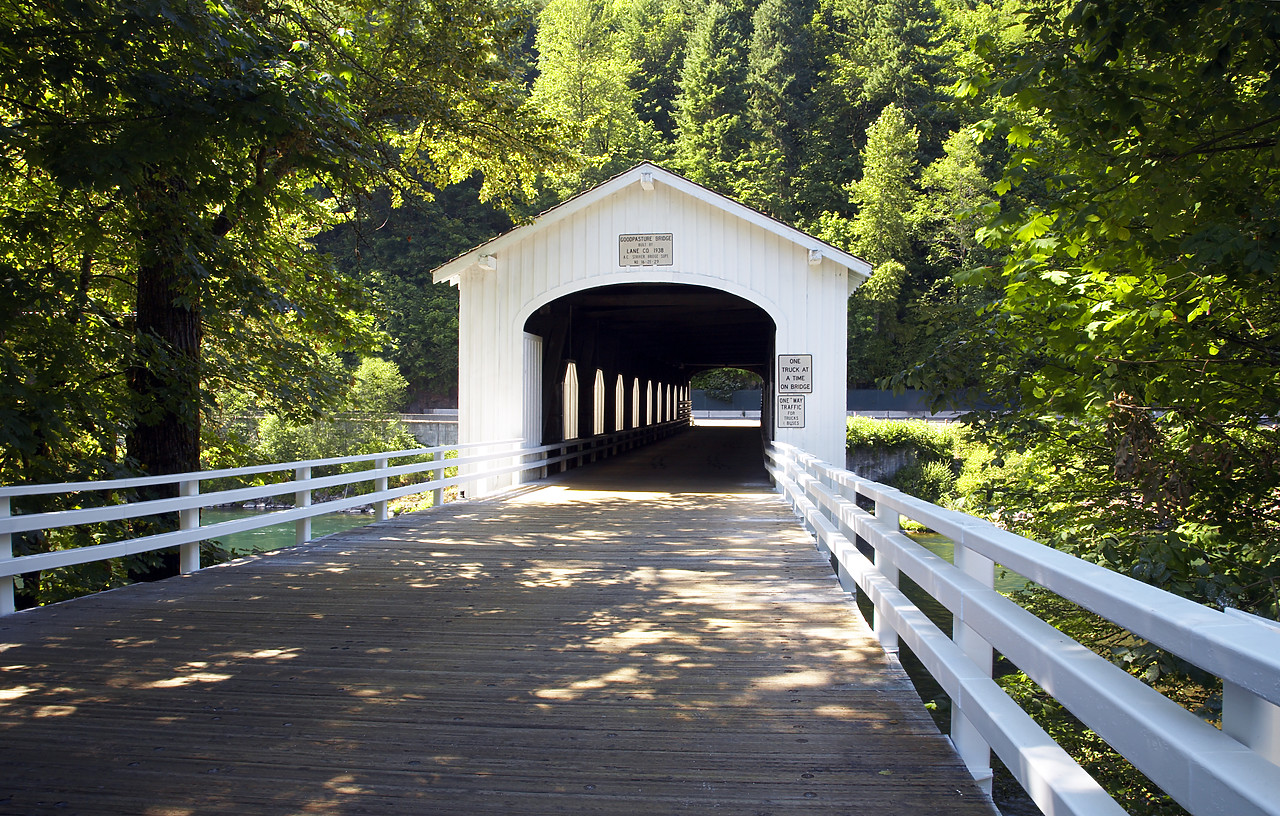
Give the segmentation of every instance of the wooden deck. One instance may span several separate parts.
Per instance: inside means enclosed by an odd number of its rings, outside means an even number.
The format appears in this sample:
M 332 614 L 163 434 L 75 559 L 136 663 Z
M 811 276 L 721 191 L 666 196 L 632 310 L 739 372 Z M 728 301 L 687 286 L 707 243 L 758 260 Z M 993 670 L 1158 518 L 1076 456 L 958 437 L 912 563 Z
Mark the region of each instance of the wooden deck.
M 573 472 L 539 489 L 497 500 L 462 502 L 176 579 L 128 588 L 0 619 L 0 814 L 37 814 L 502 814 L 772 814 L 994 814 L 930 721 L 900 669 L 888 663 L 785 504 L 767 489 L 752 431 L 693 431 L 622 460 Z

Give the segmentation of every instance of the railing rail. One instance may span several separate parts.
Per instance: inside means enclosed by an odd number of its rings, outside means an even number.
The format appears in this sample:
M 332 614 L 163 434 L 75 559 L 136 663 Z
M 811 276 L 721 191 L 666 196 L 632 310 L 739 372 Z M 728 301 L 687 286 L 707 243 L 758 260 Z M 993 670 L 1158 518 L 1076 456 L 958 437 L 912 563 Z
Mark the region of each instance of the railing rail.
M 993 649 L 1006 657 L 1186 809 L 1196 815 L 1280 814 L 1280 637 L 1274 622 L 1213 610 L 1003 530 L 986 521 L 933 505 L 819 460 L 791 446 L 775 442 L 768 451 L 768 466 L 776 484 L 815 536 L 817 546 L 832 559 L 843 587 L 865 593 L 874 606 L 873 627 L 887 651 L 903 640 L 953 701 L 950 737 L 976 780 L 990 780 L 990 750 L 994 750 L 1044 813 L 1092 815 L 1124 812 L 992 679 Z M 1070 638 L 993 589 L 997 563 L 1224 679 L 1223 729 L 1216 728 Z M 897 587 L 901 572 L 953 613 L 953 633 L 944 635 Z M 903 516 L 953 540 L 954 564 L 933 554 L 900 531 Z M 859 496 L 874 503 L 874 514 L 858 507 Z M 857 547 L 859 539 L 874 550 L 870 560 Z
M 654 441 L 688 426 L 685 415 L 675 420 L 613 433 L 524 448 L 520 438 L 237 468 L 91 482 L 0 486 L 0 615 L 15 612 L 14 577 L 29 573 L 176 547 L 180 548 L 181 571 L 198 570 L 200 541 L 293 521 L 299 544 L 310 539 L 311 518 L 319 515 L 373 504 L 377 520 L 386 520 L 388 500 L 432 491 L 436 507 L 443 502 L 445 487 L 469 485 L 535 469 L 545 476 L 549 468 L 574 466 Z M 11 537 L 26 532 L 131 519 L 177 511 L 180 529 L 104 543 L 14 557 Z M 64 511 L 11 514 L 14 498 L 85 492 L 116 492 L 176 483 L 178 497 L 127 502 Z M 203 509 L 293 493 L 295 507 L 267 512 L 259 516 L 200 526 L 199 513 Z M 290 472 L 293 478 L 266 484 L 201 493 L 200 484 L 211 480 Z M 373 481 L 373 492 L 313 504 L 313 491 Z M 313 468 L 371 462 L 370 468 L 323 477 L 312 477 Z M 428 480 L 390 488 L 390 478 L 430 473 Z M 391 466 L 391 460 L 431 455 L 433 460 Z M 458 475 L 445 477 L 444 469 L 458 467 Z M 448 452 L 467 454 L 445 459 Z

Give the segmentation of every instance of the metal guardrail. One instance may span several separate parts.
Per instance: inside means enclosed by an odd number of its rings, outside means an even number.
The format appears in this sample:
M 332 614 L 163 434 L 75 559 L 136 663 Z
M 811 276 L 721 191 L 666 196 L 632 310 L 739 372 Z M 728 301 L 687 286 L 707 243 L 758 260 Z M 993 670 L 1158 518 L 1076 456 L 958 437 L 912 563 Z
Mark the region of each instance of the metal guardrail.
M 1188 811 L 1197 816 L 1280 815 L 1280 630 L 1274 622 L 1232 611 L 1219 612 L 1003 530 L 987 521 L 933 505 L 819 460 L 791 446 L 775 442 L 766 453 L 774 482 L 815 537 L 817 547 L 831 558 L 844 589 L 864 592 L 874 605 L 873 627 L 886 651 L 896 650 L 901 639 L 919 659 L 952 700 L 951 740 L 975 779 L 990 781 L 990 753 L 993 749 L 1045 814 L 1121 814 L 1125 811 L 992 680 L 993 649 L 998 650 Z M 1216 728 L 992 589 L 997 563 L 1221 678 L 1224 683 L 1223 728 Z M 939 630 L 897 587 L 903 573 L 954 614 L 951 637 Z M 954 541 L 954 564 L 933 554 L 900 531 L 904 516 Z M 859 539 L 875 551 L 869 560 L 857 547 Z M 858 498 L 874 503 L 874 513 L 858 507 Z
M 387 501 L 407 495 L 432 492 L 435 506 L 442 504 L 446 487 L 483 483 L 497 477 L 537 470 L 542 477 L 552 468 L 579 465 L 648 443 L 688 427 L 687 413 L 672 421 L 596 436 L 532 447 L 523 447 L 520 439 L 452 445 L 240 468 L 93 482 L 0 486 L 0 615 L 15 612 L 14 576 L 169 548 L 178 546 L 181 572 L 200 569 L 200 541 L 288 522 L 295 523 L 298 544 L 311 539 L 311 519 L 318 515 L 373 504 L 377 521 L 388 518 Z M 11 536 L 26 532 L 131 519 L 173 512 L 179 513 L 179 530 L 75 548 L 13 557 Z M 179 497 L 118 503 L 80 509 L 12 515 L 12 500 L 21 497 L 84 492 L 111 492 L 174 484 L 178 486 Z M 199 512 L 204 508 L 244 502 L 293 492 L 294 507 L 247 518 L 200 526 Z M 202 481 L 287 472 L 293 478 L 255 486 L 200 493 Z M 312 504 L 313 491 L 372 481 L 373 492 Z M 369 463 L 370 468 L 323 477 L 312 477 L 315 467 Z M 390 488 L 390 478 L 429 473 L 429 480 Z M 392 460 L 430 455 L 433 460 L 392 466 Z M 459 467 L 457 476 L 445 476 L 445 469 Z M 455 458 L 444 458 L 450 451 L 460 454 Z

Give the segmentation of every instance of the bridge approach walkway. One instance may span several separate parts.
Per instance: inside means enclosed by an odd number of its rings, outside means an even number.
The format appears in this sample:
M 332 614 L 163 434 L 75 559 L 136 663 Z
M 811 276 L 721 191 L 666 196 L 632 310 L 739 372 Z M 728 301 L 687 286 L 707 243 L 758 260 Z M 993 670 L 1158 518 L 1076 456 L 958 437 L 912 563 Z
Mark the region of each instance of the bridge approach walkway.
M 900 667 L 887 659 L 785 502 L 768 488 L 755 429 L 696 429 L 631 455 L 580 469 L 504 497 L 452 504 L 158 583 L 138 585 L 0 619 L 0 814 L 495 814 L 770 814 L 994 814 L 924 710 Z

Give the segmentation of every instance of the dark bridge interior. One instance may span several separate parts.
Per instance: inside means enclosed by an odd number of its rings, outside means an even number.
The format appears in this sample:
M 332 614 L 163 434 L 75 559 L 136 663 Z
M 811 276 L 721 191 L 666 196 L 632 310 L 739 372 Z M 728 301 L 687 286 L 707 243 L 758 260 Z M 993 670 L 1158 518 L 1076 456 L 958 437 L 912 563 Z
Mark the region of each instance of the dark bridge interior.
M 765 379 L 765 394 L 770 393 L 776 325 L 766 312 L 747 300 L 717 289 L 689 285 L 644 283 L 607 286 L 575 293 L 543 306 L 527 320 L 524 331 L 543 337 L 543 442 L 561 440 L 564 411 L 561 387 L 569 360 L 574 362 L 582 382 L 578 425 L 586 436 L 592 427 L 593 403 L 590 390 L 597 369 L 611 388 L 618 376 L 684 387 L 697 372 L 728 366 L 754 372 Z M 614 428 L 614 399 L 606 399 L 606 429 Z M 772 423 L 762 420 L 765 429 Z

